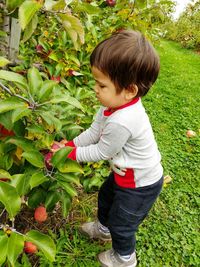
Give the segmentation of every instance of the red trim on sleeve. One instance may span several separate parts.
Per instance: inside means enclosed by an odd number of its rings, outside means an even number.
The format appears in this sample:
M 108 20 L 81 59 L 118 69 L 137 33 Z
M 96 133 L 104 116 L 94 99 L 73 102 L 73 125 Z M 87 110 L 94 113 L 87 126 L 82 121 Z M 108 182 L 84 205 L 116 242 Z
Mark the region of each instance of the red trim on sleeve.
M 132 169 L 126 169 L 126 171 L 125 176 L 121 176 L 118 174 L 114 172 L 114 178 L 117 185 L 124 188 L 134 188 L 136 187 L 134 177 L 134 170 Z
M 76 160 L 76 150 L 77 148 L 76 147 L 74 148 L 73 149 L 68 155 L 67 158 L 74 160 Z
M 65 144 L 65 146 L 76 147 L 73 140 L 69 141 Z

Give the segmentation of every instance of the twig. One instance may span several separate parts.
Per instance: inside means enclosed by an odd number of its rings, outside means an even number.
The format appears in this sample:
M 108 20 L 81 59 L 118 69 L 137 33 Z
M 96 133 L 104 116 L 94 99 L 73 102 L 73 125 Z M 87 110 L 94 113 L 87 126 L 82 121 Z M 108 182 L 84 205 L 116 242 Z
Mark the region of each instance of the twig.
M 0 218 L 2 216 L 6 209 L 4 208 L 0 215 Z
M 4 85 L 0 82 L 0 85 L 2 88 L 4 90 L 12 96 L 15 96 L 23 100 L 29 104 L 30 104 L 30 101 L 24 97 L 20 95 L 12 93 L 11 90 Z

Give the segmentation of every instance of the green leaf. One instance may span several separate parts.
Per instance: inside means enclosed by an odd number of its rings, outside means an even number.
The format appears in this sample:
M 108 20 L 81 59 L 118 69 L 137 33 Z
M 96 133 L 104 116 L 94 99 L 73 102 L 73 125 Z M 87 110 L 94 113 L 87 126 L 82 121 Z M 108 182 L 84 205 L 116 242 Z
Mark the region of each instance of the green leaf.
M 21 4 L 24 0 L 6 0 L 6 6 L 9 11 L 13 10 L 20 6 Z
M 79 42 L 82 44 L 84 44 L 84 29 L 79 19 L 71 15 L 67 14 L 60 14 L 57 16 L 59 16 L 62 22 L 63 26 L 69 35 L 72 40 L 74 44 L 74 46 L 77 50 L 79 47 Z
M 9 63 L 11 62 L 7 59 L 1 56 L 0 57 L 0 67 L 4 67 L 5 66 Z
M 14 110 L 13 109 L 12 116 L 12 123 L 14 123 L 24 117 L 25 117 L 29 116 L 32 112 L 31 109 L 30 109 L 27 107 L 22 107 L 18 108 Z
M 78 163 L 78 162 L 75 161 L 70 159 L 67 159 L 64 163 L 60 163 L 57 167 L 60 172 L 62 173 L 77 172 L 83 173 L 83 169 L 82 168 Z
M 12 117 L 12 113 L 13 111 L 12 110 L 2 113 L 0 113 L 0 123 L 8 130 L 12 130 L 13 128 Z
M 43 168 L 44 166 L 44 158 L 42 154 L 40 152 L 32 150 L 33 151 L 25 152 L 21 155 L 29 162 L 34 166 L 39 168 Z
M 8 111 L 13 110 L 18 108 L 27 107 L 27 104 L 21 101 L 17 98 L 13 97 L 11 97 L 0 101 L 0 113 L 3 113 Z
M 32 35 L 37 27 L 38 22 L 38 18 L 37 14 L 35 14 L 32 19 L 27 26 L 24 32 L 23 38 L 22 41 L 24 42 L 28 40 Z
M 27 151 L 27 152 L 31 150 L 31 151 L 33 150 L 37 152 L 37 150 L 34 150 L 34 148 L 33 144 L 30 140 L 20 137 L 15 137 L 15 136 L 7 140 L 7 143 L 15 144 L 17 146 L 21 148 L 25 151 Z
M 8 251 L 7 255 L 8 259 L 11 264 L 11 266 L 14 266 L 17 259 L 20 254 L 22 253 L 24 245 L 24 237 L 22 235 L 12 232 L 8 240 Z
M 24 174 L 16 174 L 12 176 L 12 179 L 10 184 L 16 188 L 17 192 L 19 195 L 20 196 L 26 195 L 30 190 L 29 179 L 30 181 L 30 175 Z
M 0 169 L 0 178 L 7 178 L 12 179 L 11 175 L 9 174 L 10 173 L 2 169 Z
M 66 161 L 67 156 L 72 150 L 74 148 L 70 147 L 65 147 L 60 149 L 53 155 L 53 156 L 51 160 L 52 163 L 54 167 L 58 167 L 56 166 L 62 162 L 64 163 L 65 159 Z
M 51 262 L 53 262 L 55 259 L 56 251 L 56 247 L 53 241 L 50 237 L 35 230 L 30 230 L 26 235 L 26 240 L 29 241 L 33 242 L 38 248 L 40 250 L 43 252 L 45 257 Z
M 77 192 L 69 183 L 59 180 L 58 183 L 69 195 L 71 197 L 77 196 Z
M 100 15 L 98 14 L 102 11 L 101 10 L 99 7 L 91 5 L 92 4 L 87 3 L 83 3 L 79 2 L 77 6 L 73 9 L 76 11 L 81 12 L 86 12 L 87 14 Z
M 32 125 L 25 128 L 27 129 L 27 130 L 32 133 L 41 134 L 45 134 L 45 131 L 43 127 L 39 125 Z
M 47 124 L 51 126 L 52 124 L 56 130 L 59 131 L 61 130 L 62 126 L 62 124 L 60 120 L 56 118 L 52 112 L 51 111 L 49 112 L 41 112 L 40 114 L 43 119 L 47 122 Z
M 0 181 L 0 202 L 2 202 L 6 209 L 9 214 L 9 218 L 11 219 L 15 217 L 16 214 L 20 211 L 21 201 L 21 200 L 15 188 L 9 184 L 4 182 Z
M 71 207 L 72 199 L 65 191 L 62 191 L 61 194 L 61 198 L 62 210 L 62 214 L 65 219 L 68 215 L 70 207 Z
M 28 81 L 30 93 L 34 96 L 34 95 L 38 95 L 38 94 L 43 82 L 42 78 L 38 69 L 34 67 L 32 67 L 32 68 L 28 70 Z
M 53 98 L 50 102 L 53 103 L 58 103 L 65 102 L 82 110 L 82 111 L 84 110 L 82 106 L 78 100 L 73 97 L 72 97 L 68 95 L 64 95 L 62 96 L 57 96 Z
M 0 265 L 1 267 L 4 262 L 5 262 L 7 254 L 8 246 L 8 236 L 6 235 L 0 235 Z
M 57 173 L 56 175 L 56 179 L 62 181 L 68 182 L 69 183 L 73 183 L 79 186 L 81 185 L 80 183 L 79 176 L 78 178 L 75 174 L 71 173 L 67 173 L 63 174 Z
M 46 192 L 43 188 L 37 187 L 38 188 L 34 188 L 30 193 L 28 197 L 28 206 L 32 208 L 36 208 L 40 203 L 44 203 L 46 196 Z
M 55 191 L 49 191 L 47 194 L 46 198 L 45 203 L 44 203 L 47 210 L 48 211 L 50 211 L 54 209 L 55 205 L 60 199 L 60 193 L 59 193 Z
M 36 173 L 31 176 L 30 183 L 31 189 L 43 183 L 44 182 L 49 180 L 44 174 L 42 171 L 37 173 Z
M 38 100 L 41 102 L 48 100 L 49 100 L 50 97 L 54 87 L 56 84 L 56 82 L 52 80 L 48 80 L 44 81 L 38 94 Z
M 147 0 L 136 0 L 135 2 L 135 6 L 140 9 L 146 8 L 147 4 Z
M 8 170 L 12 167 L 13 163 L 13 159 L 11 155 L 9 154 L 4 154 L 6 155 L 2 155 L 0 158 L 0 168 L 7 170 Z
M 39 1 L 33 0 L 27 0 L 23 2 L 23 3 L 19 8 L 19 21 L 22 29 L 24 30 L 25 28 L 30 22 L 35 14 L 42 6 L 42 5 Z
M 0 70 L 0 79 L 13 82 L 18 83 L 23 86 L 24 89 L 27 89 L 28 87 L 28 85 L 26 79 L 21 75 L 17 73 L 9 71 L 4 70 Z

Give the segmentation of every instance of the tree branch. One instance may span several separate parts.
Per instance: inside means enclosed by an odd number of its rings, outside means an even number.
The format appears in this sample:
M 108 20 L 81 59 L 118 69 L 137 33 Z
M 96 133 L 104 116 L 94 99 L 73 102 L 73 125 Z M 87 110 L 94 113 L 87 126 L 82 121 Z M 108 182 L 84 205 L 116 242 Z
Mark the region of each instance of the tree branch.
M 30 103 L 29 99 L 26 98 L 20 95 L 12 93 L 11 90 L 4 85 L 0 82 L 0 87 L 5 91 L 12 96 L 15 96 L 23 100 L 29 104 L 30 104 Z

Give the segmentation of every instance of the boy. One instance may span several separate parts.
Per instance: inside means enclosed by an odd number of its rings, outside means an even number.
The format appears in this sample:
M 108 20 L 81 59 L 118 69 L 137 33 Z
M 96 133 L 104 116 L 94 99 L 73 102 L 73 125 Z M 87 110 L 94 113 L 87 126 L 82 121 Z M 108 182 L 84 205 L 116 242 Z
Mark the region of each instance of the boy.
M 141 99 L 148 91 L 157 78 L 159 71 L 159 59 L 154 49 L 141 33 L 129 30 L 124 30 L 113 35 L 99 44 L 92 53 L 90 59 L 93 75 L 96 83 L 94 89 L 97 98 L 102 105 L 95 119 L 90 128 L 82 133 L 72 141 L 69 141 L 66 145 L 75 147 L 68 157 L 79 162 L 86 162 L 104 160 L 109 160 L 112 170 L 110 175 L 100 189 L 98 197 L 98 220 L 94 222 L 84 223 L 81 227 L 81 231 L 93 239 L 99 239 L 105 241 L 112 240 L 112 249 L 99 254 L 98 258 L 102 266 L 111 267 L 135 267 L 137 263 L 135 251 L 135 234 L 139 226 L 146 216 L 161 191 L 163 180 L 163 170 L 160 162 L 161 158 L 148 117 L 142 104 Z

